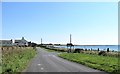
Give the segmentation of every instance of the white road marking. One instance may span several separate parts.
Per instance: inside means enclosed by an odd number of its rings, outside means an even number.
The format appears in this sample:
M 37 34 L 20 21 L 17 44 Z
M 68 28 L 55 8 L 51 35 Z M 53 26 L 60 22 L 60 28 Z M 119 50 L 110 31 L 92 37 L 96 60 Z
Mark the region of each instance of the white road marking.
M 44 68 L 41 68 L 42 71 Z
M 38 64 L 39 67 L 41 64 Z
M 55 57 L 56 56 L 51 54 L 47 56 Z

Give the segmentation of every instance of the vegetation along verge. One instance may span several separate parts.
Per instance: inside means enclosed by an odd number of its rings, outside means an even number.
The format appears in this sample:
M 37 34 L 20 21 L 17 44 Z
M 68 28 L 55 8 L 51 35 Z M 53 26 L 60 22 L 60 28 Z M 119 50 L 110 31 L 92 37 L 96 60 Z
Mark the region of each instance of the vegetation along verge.
M 90 67 L 96 69 L 107 72 L 113 74 L 118 74 L 119 71 L 118 66 L 120 68 L 118 64 L 118 59 L 120 58 L 114 57 L 104 56 L 100 55 L 102 56 L 96 55 L 87 54 L 81 53 L 62 53 L 58 55 L 58 56 L 68 60 L 82 64 Z
M 25 70 L 25 66 L 26 67 L 28 63 L 31 59 L 32 58 L 35 56 L 36 52 L 36 50 L 34 48 L 30 47 L 17 47 L 19 48 L 14 48 L 10 50 L 4 50 L 6 49 L 2 50 L 2 73 L 9 72 L 21 72 L 24 68 Z

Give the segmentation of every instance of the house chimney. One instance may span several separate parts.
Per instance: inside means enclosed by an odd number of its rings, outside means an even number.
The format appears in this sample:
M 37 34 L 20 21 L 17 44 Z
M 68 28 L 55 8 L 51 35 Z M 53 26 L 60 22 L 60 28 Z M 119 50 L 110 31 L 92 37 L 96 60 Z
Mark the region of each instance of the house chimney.
M 22 37 L 22 40 L 24 40 L 24 37 Z

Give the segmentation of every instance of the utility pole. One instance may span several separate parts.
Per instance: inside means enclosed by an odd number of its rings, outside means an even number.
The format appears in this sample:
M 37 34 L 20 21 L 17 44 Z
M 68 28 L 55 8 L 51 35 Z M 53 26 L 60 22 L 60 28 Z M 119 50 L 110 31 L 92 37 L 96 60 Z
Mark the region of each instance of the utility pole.
M 72 43 L 72 35 L 70 33 L 70 43 L 67 43 L 68 54 L 69 52 L 73 52 L 72 51 L 71 47 L 73 46 L 74 48 L 74 45 Z M 69 48 L 70 46 L 70 50 Z
M 71 43 L 72 45 L 71 40 L 71 33 L 70 36 L 70 53 L 71 51 Z
M 41 46 L 42 44 L 42 37 L 41 39 Z
M 71 43 L 71 33 L 70 35 L 70 45 Z

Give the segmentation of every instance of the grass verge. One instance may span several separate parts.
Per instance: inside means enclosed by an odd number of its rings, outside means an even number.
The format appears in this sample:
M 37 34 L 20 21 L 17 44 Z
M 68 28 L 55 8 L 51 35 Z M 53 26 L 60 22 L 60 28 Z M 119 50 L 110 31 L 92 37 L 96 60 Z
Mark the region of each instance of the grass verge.
M 0 74 L 2 73 L 2 66 L 0 66 Z
M 11 50 L 10 52 L 6 51 L 5 50 L 2 54 L 2 73 L 7 72 L 20 72 L 24 69 L 25 69 L 27 65 L 30 60 L 30 59 L 34 57 L 36 53 L 35 49 L 31 48 L 24 48 L 22 49 L 17 49 L 19 50 L 15 49 Z
M 82 64 L 90 67 L 96 69 L 107 72 L 113 74 L 119 74 L 118 71 L 118 58 L 114 57 L 105 56 L 93 55 L 81 53 L 61 53 L 63 54 L 59 54 L 58 56 L 68 60 Z

